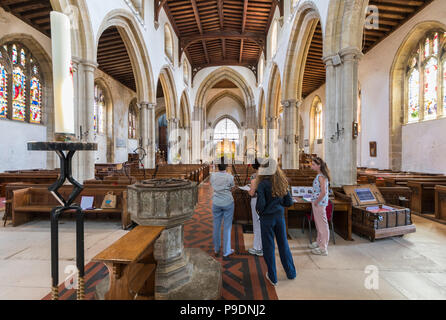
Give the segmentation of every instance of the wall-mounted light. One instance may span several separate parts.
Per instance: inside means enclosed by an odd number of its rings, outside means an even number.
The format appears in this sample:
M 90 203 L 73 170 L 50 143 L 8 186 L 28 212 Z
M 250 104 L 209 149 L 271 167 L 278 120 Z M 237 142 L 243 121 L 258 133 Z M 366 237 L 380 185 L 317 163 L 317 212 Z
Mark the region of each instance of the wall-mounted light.
M 335 133 L 330 139 L 333 143 L 334 143 L 338 142 L 340 137 L 344 134 L 344 128 L 340 129 L 339 127 L 339 123 L 337 123 L 337 129 Z

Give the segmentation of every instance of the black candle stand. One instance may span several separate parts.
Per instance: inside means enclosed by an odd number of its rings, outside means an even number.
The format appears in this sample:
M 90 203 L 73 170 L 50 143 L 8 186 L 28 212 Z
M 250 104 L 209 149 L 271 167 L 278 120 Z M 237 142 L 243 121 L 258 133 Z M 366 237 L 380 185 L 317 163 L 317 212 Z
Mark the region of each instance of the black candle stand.
M 76 151 L 97 151 L 97 143 L 65 142 L 28 142 L 28 151 L 55 151 L 60 159 L 60 176 L 56 182 L 47 189 L 49 190 L 62 205 L 52 209 L 51 214 L 51 263 L 52 285 L 52 300 L 58 300 L 59 296 L 58 288 L 59 280 L 59 244 L 58 229 L 59 219 L 62 213 L 71 210 L 75 210 L 76 214 L 76 262 L 78 270 L 78 279 L 77 300 L 84 300 L 84 279 L 85 275 L 84 264 L 84 214 L 81 207 L 73 202 L 83 190 L 83 186 L 72 177 L 72 159 Z M 63 198 L 58 191 L 64 184 L 67 179 L 73 186 L 73 190 L 67 200 Z

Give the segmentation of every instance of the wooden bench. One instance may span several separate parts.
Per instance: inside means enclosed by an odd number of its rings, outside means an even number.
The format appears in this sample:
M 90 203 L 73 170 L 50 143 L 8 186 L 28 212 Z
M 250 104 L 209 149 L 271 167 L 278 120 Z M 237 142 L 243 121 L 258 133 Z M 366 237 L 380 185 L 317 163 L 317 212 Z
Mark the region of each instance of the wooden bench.
M 12 204 L 11 208 L 12 212 L 12 221 L 14 228 L 32 220 L 35 215 L 40 215 L 45 214 L 49 218 L 50 213 L 53 208 L 60 205 L 46 187 L 31 187 L 13 191 Z M 88 210 L 83 211 L 87 217 L 94 214 L 95 217 L 112 216 L 120 216 L 123 229 L 128 228 L 131 224 L 131 220 L 127 210 L 127 191 L 121 189 L 101 188 L 85 188 L 81 193 L 78 198 L 75 199 L 75 203 L 79 204 L 82 196 L 94 196 L 94 208 L 100 208 L 103 200 L 108 191 L 113 191 L 117 198 L 116 208 L 112 209 Z M 65 186 L 59 189 L 60 194 L 66 197 L 71 193 L 72 186 Z M 75 212 L 66 211 L 70 214 Z
M 5 186 L 10 183 L 19 182 L 24 182 L 40 184 L 50 184 L 55 182 L 59 178 L 59 174 L 54 172 L 52 173 L 43 172 L 45 173 L 33 172 L 27 172 L 23 173 L 0 173 L 0 197 L 5 197 Z
M 435 216 L 436 218 L 441 220 L 446 221 L 446 186 L 442 185 L 444 186 L 437 185 L 436 187 L 435 185 Z
M 108 292 L 105 296 L 105 300 L 154 300 L 155 296 L 155 273 L 157 263 L 154 258 L 154 245 L 164 229 L 164 227 L 138 226 L 109 247 L 94 257 L 92 261 L 104 263 L 107 267 L 109 271 L 110 283 L 110 288 Z

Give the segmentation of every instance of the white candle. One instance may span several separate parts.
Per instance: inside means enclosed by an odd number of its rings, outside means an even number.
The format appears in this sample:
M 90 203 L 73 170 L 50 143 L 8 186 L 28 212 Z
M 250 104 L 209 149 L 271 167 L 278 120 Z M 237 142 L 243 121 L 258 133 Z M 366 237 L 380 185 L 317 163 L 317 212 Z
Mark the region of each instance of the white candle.
M 65 14 L 53 11 L 51 14 L 51 27 L 52 49 L 53 75 L 54 103 L 55 129 L 55 133 L 70 134 L 75 134 L 74 121 L 74 95 L 71 60 L 71 43 L 70 20 Z

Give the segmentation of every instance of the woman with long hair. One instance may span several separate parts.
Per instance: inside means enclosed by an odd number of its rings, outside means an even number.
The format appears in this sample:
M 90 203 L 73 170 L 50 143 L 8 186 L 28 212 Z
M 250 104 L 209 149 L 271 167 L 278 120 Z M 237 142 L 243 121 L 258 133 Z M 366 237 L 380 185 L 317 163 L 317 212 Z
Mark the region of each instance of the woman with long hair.
M 328 204 L 329 191 L 328 191 L 330 180 L 330 173 L 326 163 L 321 158 L 317 157 L 312 160 L 311 168 L 318 173 L 313 183 L 313 196 L 312 207 L 314 219 L 317 231 L 317 241 L 309 245 L 309 247 L 314 255 L 328 256 L 328 247 L 330 234 L 326 211 Z
M 273 286 L 277 285 L 277 278 L 275 254 L 275 243 L 274 238 L 276 238 L 282 265 L 286 273 L 287 277 L 291 280 L 296 278 L 296 271 L 290 249 L 288 244 L 284 214 L 284 207 L 290 207 L 293 203 L 289 189 L 288 181 L 285 175 L 274 160 L 270 159 L 259 168 L 257 188 L 257 201 L 256 208 L 260 218 L 262 244 L 263 246 L 263 255 L 269 271 L 266 273 L 266 277 Z

